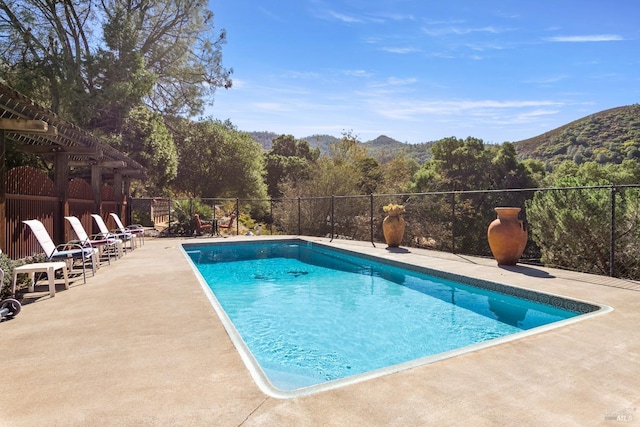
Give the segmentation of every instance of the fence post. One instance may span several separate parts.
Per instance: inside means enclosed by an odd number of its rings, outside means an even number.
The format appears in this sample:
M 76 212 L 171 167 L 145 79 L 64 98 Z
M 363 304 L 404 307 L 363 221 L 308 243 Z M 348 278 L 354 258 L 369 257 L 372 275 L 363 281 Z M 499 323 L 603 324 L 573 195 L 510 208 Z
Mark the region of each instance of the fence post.
M 374 241 L 374 197 L 373 193 L 370 193 L 370 239 L 373 246 L 374 247 L 376 247 Z
M 451 246 L 451 253 L 454 254 L 456 253 L 455 248 L 455 196 L 455 192 L 452 192 L 451 207 L 451 225 L 452 223 L 451 230 L 452 237 Z
M 168 220 L 167 235 L 168 237 L 171 236 L 171 232 L 172 216 L 171 217 L 172 206 L 171 197 L 169 197 L 168 200 Z
M 236 218 L 236 236 L 240 235 L 239 234 L 239 226 L 240 220 L 239 222 L 240 217 L 239 206 L 239 198 L 236 198 L 235 212 L 237 217 Z
M 301 198 L 299 195 L 298 198 L 298 235 L 301 235 Z
M 610 277 L 615 277 L 615 226 L 616 228 L 615 218 L 616 208 L 615 210 L 616 198 L 616 187 L 612 185 L 610 191 L 610 199 L 611 203 L 610 210 L 610 258 L 610 264 L 609 273 Z
M 270 234 L 273 235 L 273 225 L 274 221 L 273 214 L 273 198 L 271 198 L 269 199 L 270 207 L 270 221 L 269 226 Z
M 331 212 L 331 220 L 330 218 L 331 224 L 331 235 L 330 242 L 332 242 L 334 237 L 335 224 L 334 219 L 334 204 L 335 196 L 333 195 L 331 195 L 331 202 L 330 206 Z

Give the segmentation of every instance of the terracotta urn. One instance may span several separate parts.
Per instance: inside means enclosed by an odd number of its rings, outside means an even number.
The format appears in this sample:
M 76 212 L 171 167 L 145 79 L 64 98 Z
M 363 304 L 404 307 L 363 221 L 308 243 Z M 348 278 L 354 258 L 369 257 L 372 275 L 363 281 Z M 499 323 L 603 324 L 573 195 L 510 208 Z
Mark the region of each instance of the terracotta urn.
M 526 246 L 528 235 L 524 225 L 523 221 L 518 219 L 518 215 L 521 209 L 513 207 L 497 207 L 495 210 L 497 214 L 497 218 L 489 225 L 487 235 L 490 248 L 493 255 L 499 265 L 515 265 L 522 255 Z
M 387 211 L 388 215 L 383 219 L 383 234 L 388 247 L 399 247 L 403 237 L 405 228 L 405 221 L 401 214 L 404 213 L 404 209 L 393 209 Z

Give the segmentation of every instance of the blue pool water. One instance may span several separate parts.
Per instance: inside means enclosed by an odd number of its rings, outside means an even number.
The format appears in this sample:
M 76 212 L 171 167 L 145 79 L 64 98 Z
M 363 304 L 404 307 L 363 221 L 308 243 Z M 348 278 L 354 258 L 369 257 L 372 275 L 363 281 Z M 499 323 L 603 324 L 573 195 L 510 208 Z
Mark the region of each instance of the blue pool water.
M 272 385 L 281 390 L 295 390 L 372 371 L 494 339 L 576 316 L 581 313 L 486 290 L 386 264 L 301 241 L 276 241 L 245 244 L 185 245 L 184 249 Z

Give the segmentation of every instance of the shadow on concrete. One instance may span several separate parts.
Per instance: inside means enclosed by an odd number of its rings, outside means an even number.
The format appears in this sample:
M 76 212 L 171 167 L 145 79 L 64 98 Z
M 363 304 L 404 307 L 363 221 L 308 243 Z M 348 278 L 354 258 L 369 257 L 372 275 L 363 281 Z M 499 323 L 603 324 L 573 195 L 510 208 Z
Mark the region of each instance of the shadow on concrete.
M 395 247 L 386 247 L 385 249 L 390 252 L 393 253 L 410 253 L 410 251 L 409 250 L 405 248 Z
M 498 267 L 512 272 L 519 273 L 529 276 L 539 278 L 545 278 L 550 279 L 555 277 L 547 272 L 536 268 L 527 266 L 519 265 L 514 266 L 498 265 Z

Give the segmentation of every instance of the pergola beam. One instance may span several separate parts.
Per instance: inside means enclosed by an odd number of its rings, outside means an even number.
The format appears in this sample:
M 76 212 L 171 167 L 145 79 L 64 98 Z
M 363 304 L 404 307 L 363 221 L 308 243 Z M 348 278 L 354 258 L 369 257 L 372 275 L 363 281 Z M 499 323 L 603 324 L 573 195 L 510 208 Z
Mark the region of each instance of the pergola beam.
M 22 144 L 16 146 L 16 149 L 21 152 L 32 154 L 45 154 L 63 152 L 69 155 L 71 155 L 101 157 L 103 154 L 101 150 L 94 148 L 76 147 L 57 145 L 30 145 Z
M 86 161 L 69 161 L 69 166 L 76 167 L 80 167 L 97 166 L 105 168 L 123 168 L 127 166 L 126 162 L 118 160 L 108 161 L 92 161 L 88 160 Z
M 34 133 L 45 133 L 49 131 L 49 127 L 48 123 L 42 120 L 16 119 L 4 118 L 0 118 L 0 129 L 11 131 L 18 131 Z

